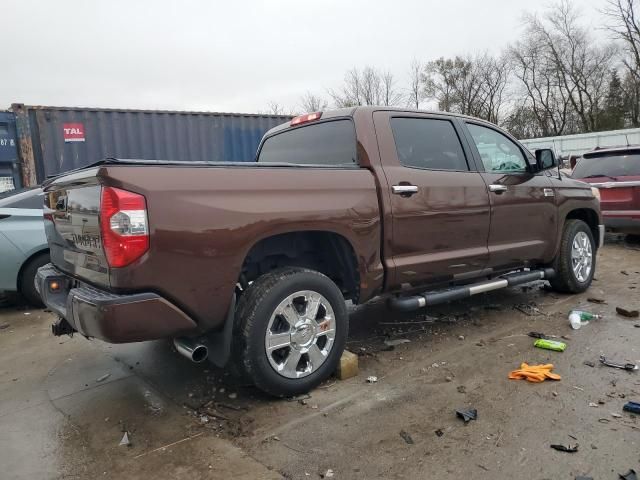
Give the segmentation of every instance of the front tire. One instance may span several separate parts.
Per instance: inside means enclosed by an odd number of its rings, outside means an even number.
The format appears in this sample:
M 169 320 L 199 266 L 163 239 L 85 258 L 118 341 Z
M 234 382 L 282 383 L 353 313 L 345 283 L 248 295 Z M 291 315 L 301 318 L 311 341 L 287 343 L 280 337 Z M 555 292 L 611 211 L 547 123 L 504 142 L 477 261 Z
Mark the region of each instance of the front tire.
M 564 293 L 582 293 L 591 285 L 596 267 L 596 254 L 597 250 L 592 231 L 584 221 L 576 219 L 570 219 L 565 222 L 558 254 L 552 265 L 557 275 L 549 281 L 554 290 Z
M 301 268 L 284 268 L 266 274 L 254 281 L 241 297 L 236 312 L 236 316 L 233 353 L 237 364 L 252 383 L 265 392 L 278 397 L 299 395 L 313 389 L 334 372 L 344 349 L 348 332 L 348 317 L 344 299 L 339 288 L 326 276 L 318 272 Z

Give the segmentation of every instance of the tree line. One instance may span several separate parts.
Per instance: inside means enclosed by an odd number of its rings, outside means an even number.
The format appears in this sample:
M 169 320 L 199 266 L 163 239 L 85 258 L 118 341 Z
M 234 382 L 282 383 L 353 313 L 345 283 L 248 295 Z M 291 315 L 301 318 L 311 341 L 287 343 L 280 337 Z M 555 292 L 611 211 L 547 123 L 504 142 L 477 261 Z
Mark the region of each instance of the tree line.
M 296 113 L 363 105 L 379 105 L 418 108 L 428 103 L 440 110 L 478 117 L 500 125 L 519 138 L 528 138 L 600 131 L 640 126 L 640 0 L 608 0 L 600 14 L 597 31 L 585 25 L 576 5 L 569 0 L 560 0 L 540 14 L 526 14 L 523 18 L 522 39 L 506 47 L 498 54 L 468 54 L 422 62 L 416 59 L 410 63 L 405 81 L 401 83 L 393 73 L 370 66 L 348 70 L 339 88 L 329 90 L 323 95 L 307 92 L 300 100 Z M 269 113 L 285 113 L 281 105 L 272 102 L 269 106 Z

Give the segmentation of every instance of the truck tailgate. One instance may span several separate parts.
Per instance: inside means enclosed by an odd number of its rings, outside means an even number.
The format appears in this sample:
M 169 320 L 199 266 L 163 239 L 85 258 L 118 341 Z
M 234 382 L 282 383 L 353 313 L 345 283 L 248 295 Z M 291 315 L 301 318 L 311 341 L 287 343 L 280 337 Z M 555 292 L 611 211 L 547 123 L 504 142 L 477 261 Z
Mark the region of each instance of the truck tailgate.
M 92 283 L 105 286 L 109 286 L 109 267 L 103 250 L 99 220 L 100 201 L 102 188 L 96 176 L 97 169 L 90 169 L 68 176 L 46 188 L 45 209 L 45 230 L 49 244 L 51 260 L 60 269 L 72 275 L 83 278 Z

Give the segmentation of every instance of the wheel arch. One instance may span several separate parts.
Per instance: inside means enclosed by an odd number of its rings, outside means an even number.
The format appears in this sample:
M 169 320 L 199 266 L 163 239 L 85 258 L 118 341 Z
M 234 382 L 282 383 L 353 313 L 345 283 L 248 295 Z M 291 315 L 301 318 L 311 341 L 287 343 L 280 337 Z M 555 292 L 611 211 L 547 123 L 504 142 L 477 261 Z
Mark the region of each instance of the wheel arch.
M 252 281 L 264 274 L 282 267 L 303 267 L 318 271 L 328 277 L 337 284 L 346 299 L 350 299 L 357 303 L 360 295 L 360 272 L 358 260 L 353 244 L 343 235 L 334 231 L 326 230 L 302 230 L 274 234 L 259 239 L 250 247 L 244 258 L 241 269 L 239 281 L 241 285 Z
M 600 243 L 599 233 L 599 217 L 597 212 L 590 208 L 576 208 L 568 212 L 565 218 L 565 222 L 570 219 L 578 219 L 584 221 L 588 226 L 593 235 L 595 242 L 596 249 Z

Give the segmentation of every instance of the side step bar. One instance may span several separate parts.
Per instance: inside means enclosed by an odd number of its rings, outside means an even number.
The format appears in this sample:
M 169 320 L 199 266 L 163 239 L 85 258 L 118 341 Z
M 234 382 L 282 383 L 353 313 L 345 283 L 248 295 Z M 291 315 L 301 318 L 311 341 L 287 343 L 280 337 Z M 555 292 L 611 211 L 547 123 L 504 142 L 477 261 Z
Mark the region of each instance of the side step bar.
M 549 267 L 544 269 L 518 272 L 505 275 L 498 279 L 437 291 L 427 292 L 413 296 L 403 297 L 396 297 L 390 298 L 388 302 L 390 307 L 395 310 L 404 311 L 414 311 L 424 307 L 467 298 L 473 295 L 489 291 L 522 284 L 538 280 L 551 278 L 555 275 L 555 271 Z

